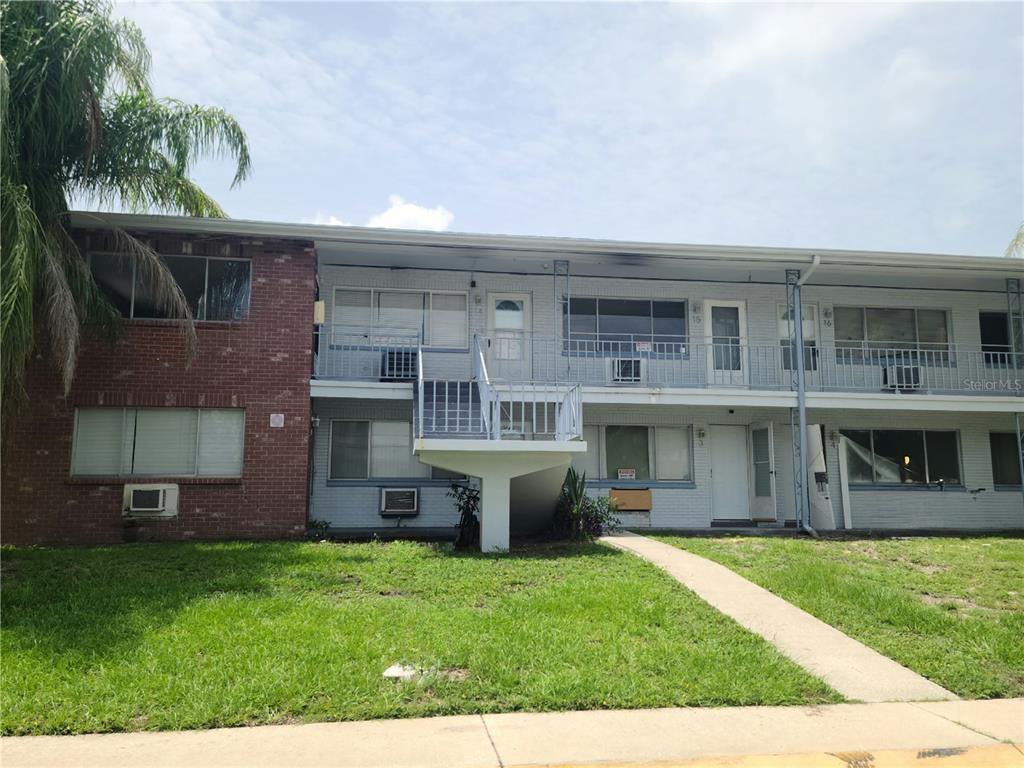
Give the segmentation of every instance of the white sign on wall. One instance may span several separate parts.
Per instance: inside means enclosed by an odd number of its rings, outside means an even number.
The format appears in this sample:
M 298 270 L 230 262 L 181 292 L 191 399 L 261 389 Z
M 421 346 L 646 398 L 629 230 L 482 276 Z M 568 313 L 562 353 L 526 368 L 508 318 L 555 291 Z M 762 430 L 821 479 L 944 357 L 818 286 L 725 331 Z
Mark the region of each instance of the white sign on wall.
M 284 427 L 285 421 L 284 414 L 277 413 L 270 415 L 270 428 L 280 428 Z

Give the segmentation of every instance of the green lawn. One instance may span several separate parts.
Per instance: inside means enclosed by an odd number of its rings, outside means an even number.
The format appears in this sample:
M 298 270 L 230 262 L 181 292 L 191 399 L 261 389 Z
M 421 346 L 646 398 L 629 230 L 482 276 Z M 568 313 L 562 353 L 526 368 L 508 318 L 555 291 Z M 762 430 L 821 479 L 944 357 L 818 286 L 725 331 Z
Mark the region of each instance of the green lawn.
M 928 538 L 889 540 L 822 540 L 766 538 L 689 538 L 665 536 L 659 539 L 723 564 L 873 648 L 964 697 L 981 698 L 1024 696 L 1024 539 L 978 538 Z
M 781 704 L 836 701 L 836 694 L 648 564 L 602 545 L 532 547 L 504 556 L 453 553 L 449 548 L 420 544 L 225 543 L 221 544 L 146 544 L 94 549 L 4 549 L 0 644 L 2 731 L 9 734 L 191 728 L 277 722 L 394 717 L 455 713 L 690 705 Z M 427 669 L 424 680 L 406 683 L 382 679 L 382 671 L 396 661 Z

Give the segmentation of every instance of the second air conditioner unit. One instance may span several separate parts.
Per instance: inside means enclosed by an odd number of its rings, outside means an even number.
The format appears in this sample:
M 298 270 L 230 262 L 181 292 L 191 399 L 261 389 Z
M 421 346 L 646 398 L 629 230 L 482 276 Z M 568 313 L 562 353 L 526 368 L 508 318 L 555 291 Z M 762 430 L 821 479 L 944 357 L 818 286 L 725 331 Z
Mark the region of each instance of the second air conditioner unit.
M 921 388 L 921 371 L 920 366 L 912 365 L 891 365 L 883 368 L 883 387 L 890 390 L 916 390 Z
M 608 380 L 614 384 L 642 384 L 646 379 L 646 360 L 638 357 L 609 358 Z

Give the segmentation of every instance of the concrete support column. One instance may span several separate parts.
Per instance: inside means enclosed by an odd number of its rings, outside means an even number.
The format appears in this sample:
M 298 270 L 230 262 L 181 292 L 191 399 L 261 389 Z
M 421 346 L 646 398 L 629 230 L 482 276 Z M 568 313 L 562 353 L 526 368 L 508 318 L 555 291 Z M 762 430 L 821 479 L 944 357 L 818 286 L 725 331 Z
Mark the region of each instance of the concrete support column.
M 489 472 L 481 481 L 481 520 L 480 543 L 482 552 L 507 552 L 510 545 L 510 476 Z

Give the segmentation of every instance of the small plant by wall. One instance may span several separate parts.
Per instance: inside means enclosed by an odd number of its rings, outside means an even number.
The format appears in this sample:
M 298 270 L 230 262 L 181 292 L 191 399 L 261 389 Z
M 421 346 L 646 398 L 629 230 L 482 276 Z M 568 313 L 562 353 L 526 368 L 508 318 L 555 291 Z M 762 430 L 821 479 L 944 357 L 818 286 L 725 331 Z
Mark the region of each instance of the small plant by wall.
M 454 500 L 460 515 L 460 520 L 456 527 L 455 547 L 460 548 L 469 548 L 478 547 L 480 539 L 480 521 L 479 517 L 480 497 L 480 491 L 471 487 L 453 482 L 449 488 L 446 495 Z
M 615 502 L 609 497 L 592 498 L 586 494 L 586 475 L 570 467 L 565 478 L 557 506 L 552 531 L 555 536 L 577 540 L 592 539 L 619 528 Z

